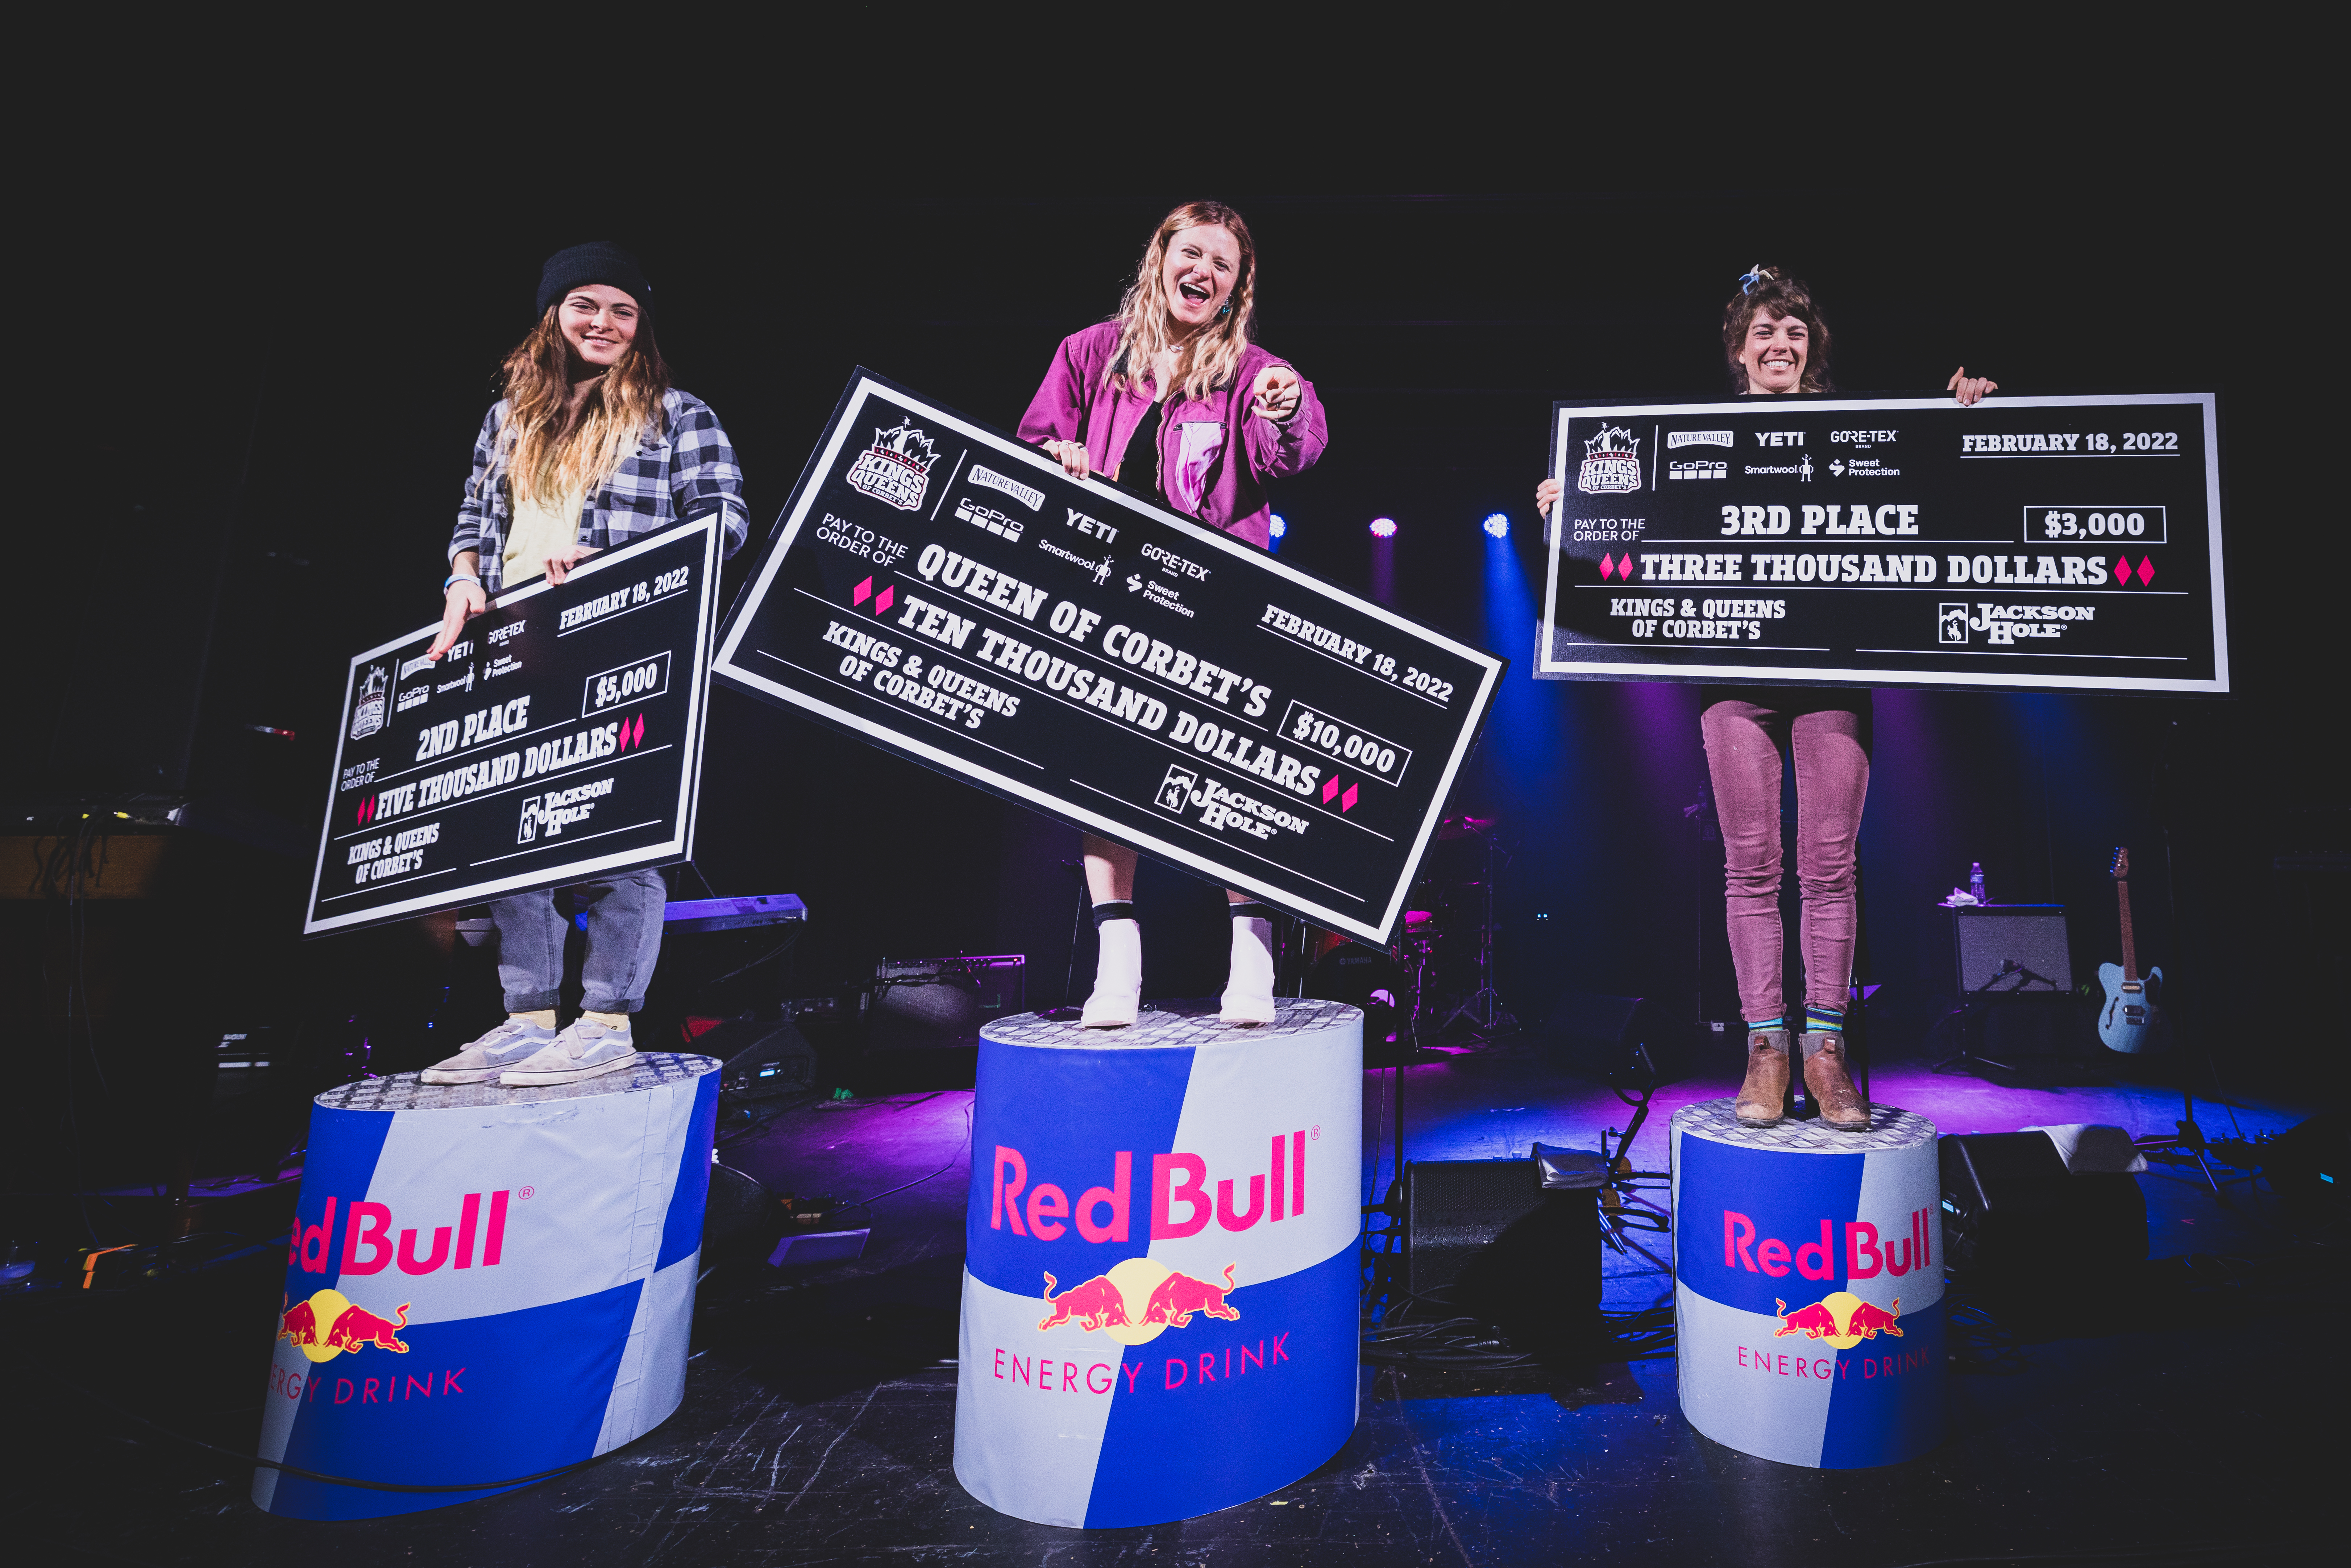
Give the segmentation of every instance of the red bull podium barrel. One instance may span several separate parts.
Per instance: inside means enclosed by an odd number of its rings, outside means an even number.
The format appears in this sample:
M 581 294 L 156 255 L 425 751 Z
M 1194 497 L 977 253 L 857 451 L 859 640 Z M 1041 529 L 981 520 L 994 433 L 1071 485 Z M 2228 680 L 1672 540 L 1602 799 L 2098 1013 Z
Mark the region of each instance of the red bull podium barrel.
M 1764 1130 L 1740 1125 L 1728 1098 L 1682 1108 L 1671 1119 L 1678 1379 L 1683 1413 L 1699 1432 L 1745 1454 L 1808 1468 L 1855 1469 L 1900 1463 L 1938 1444 L 1946 1425 L 1944 1286 L 1936 1128 L 1922 1115 L 1874 1104 L 1866 1132 L 1838 1132 L 1816 1121 L 1790 1121 Z
M 1362 1013 L 1337 1002 L 1280 999 L 1274 1025 L 1249 1029 L 1219 1023 L 1215 1002 L 1160 1003 L 1130 1030 L 1090 1030 L 1030 1013 L 984 1026 L 978 1057 L 955 1443 L 955 1473 L 975 1498 L 1012 1517 L 1060 1526 L 1101 1528 L 1164 1523 L 1238 1505 L 1286 1486 L 1326 1462 L 1352 1433 L 1357 1416 Z
M 317 1096 L 265 1402 L 260 1455 L 301 1469 L 391 1487 L 444 1487 L 519 1479 L 583 1460 L 628 1442 L 667 1418 L 682 1398 L 716 1121 L 718 1062 L 704 1056 L 644 1052 L 632 1069 L 556 1088 L 428 1087 L 413 1072 L 365 1080 Z M 251 1494 L 257 1507 L 277 1514 L 317 1520 L 362 1519 L 446 1506 L 504 1489 L 428 1491 L 378 1490 L 260 1468 Z

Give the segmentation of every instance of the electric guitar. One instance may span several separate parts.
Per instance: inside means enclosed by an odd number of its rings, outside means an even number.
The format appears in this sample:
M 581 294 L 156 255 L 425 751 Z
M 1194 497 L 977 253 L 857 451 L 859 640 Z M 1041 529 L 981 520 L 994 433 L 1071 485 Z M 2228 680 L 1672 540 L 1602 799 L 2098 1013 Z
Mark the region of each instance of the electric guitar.
M 2142 977 L 2137 966 L 2128 885 L 2129 851 L 2116 847 L 2107 873 L 2116 882 L 2123 964 L 2101 964 L 2098 972 L 2105 995 L 2097 1024 L 2101 1043 L 2118 1052 L 2136 1054 L 2150 1050 L 2159 1040 L 2166 1025 L 2158 1004 L 2162 982 L 2160 968 L 2151 969 Z

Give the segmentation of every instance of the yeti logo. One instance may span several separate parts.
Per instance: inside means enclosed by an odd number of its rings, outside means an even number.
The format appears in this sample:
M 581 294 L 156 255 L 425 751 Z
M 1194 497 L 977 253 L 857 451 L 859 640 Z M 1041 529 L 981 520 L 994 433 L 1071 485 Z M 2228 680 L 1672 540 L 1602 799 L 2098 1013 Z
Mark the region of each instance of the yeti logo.
M 1171 766 L 1157 792 L 1155 804 L 1165 810 L 1180 815 L 1185 810 L 1197 781 L 1197 775 L 1193 770 L 1177 766 Z
M 525 800 L 522 805 L 517 837 L 517 843 L 534 842 L 538 835 L 540 798 L 535 794 Z
M 1943 644 L 1966 645 L 1969 642 L 1969 612 L 1967 604 L 1945 602 L 1938 606 L 1938 642 Z

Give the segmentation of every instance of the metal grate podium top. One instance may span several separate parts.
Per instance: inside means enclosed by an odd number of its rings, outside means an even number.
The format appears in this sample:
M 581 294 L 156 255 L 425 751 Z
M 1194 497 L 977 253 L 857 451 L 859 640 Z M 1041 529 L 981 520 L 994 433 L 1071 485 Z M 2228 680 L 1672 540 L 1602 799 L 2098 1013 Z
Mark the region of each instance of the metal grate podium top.
M 1276 1022 L 1267 1026 L 1228 1025 L 1218 1019 L 1219 1004 L 1215 998 L 1189 998 L 1146 1003 L 1134 1026 L 1120 1029 L 1084 1029 L 1075 1019 L 1052 1020 L 1039 1013 L 1027 1013 L 990 1021 L 980 1028 L 981 1038 L 993 1042 L 1040 1048 L 1109 1049 L 1194 1048 L 1201 1045 L 1276 1041 L 1351 1025 L 1360 1028 L 1362 1011 L 1346 1004 L 1319 999 L 1276 998 Z
M 575 1099 L 631 1092 L 689 1080 L 719 1069 L 722 1064 L 712 1057 L 666 1051 L 640 1053 L 632 1068 L 561 1085 L 504 1088 L 494 1082 L 463 1085 L 425 1085 L 417 1071 L 367 1079 L 331 1089 L 314 1097 L 314 1103 L 331 1109 L 371 1112 L 482 1108 Z
M 1688 1105 L 1672 1113 L 1672 1129 L 1734 1145 L 1802 1153 L 1852 1154 L 1911 1147 L 1934 1142 L 1938 1132 L 1929 1119 L 1900 1108 L 1875 1103 L 1869 1106 L 1871 1121 L 1867 1131 L 1841 1132 L 1817 1120 L 1785 1120 L 1770 1128 L 1745 1127 L 1735 1119 L 1734 1100 L 1727 1098 Z

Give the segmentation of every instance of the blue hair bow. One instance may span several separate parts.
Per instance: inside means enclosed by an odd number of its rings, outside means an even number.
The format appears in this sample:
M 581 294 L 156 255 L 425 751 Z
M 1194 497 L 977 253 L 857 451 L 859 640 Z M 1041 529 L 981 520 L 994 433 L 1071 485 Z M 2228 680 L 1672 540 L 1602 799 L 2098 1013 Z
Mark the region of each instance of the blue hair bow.
M 1753 287 L 1758 284 L 1766 280 L 1761 264 L 1755 264 L 1749 271 L 1741 275 L 1739 280 L 1741 285 L 1742 294 L 1751 294 Z

